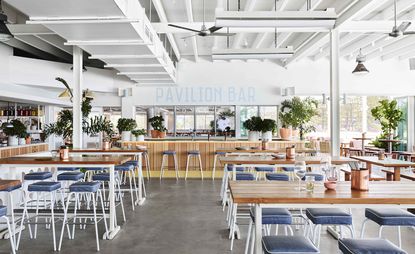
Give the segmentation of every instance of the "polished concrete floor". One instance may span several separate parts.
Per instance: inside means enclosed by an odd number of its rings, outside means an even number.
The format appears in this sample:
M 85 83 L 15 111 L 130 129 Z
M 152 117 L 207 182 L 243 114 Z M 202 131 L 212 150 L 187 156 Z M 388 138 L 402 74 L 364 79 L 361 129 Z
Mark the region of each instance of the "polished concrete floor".
M 128 197 L 125 201 L 127 214 L 127 222 L 122 226 L 122 230 L 113 241 L 101 240 L 101 253 L 139 253 L 154 254 L 158 253 L 179 254 L 216 254 L 231 253 L 229 250 L 230 242 L 227 238 L 228 233 L 224 219 L 224 215 L 218 202 L 220 186 L 220 181 L 181 180 L 177 182 L 173 180 L 167 180 L 159 181 L 153 178 L 147 185 L 149 194 L 144 206 L 136 208 L 136 211 L 132 212 Z M 86 230 L 77 230 L 74 240 L 64 239 L 61 253 L 96 253 L 95 236 L 93 226 L 89 226 Z M 41 227 L 39 231 L 38 240 L 29 240 L 28 232 L 24 232 L 20 249 L 18 253 L 54 253 L 53 249 L 51 231 Z M 403 239 L 403 248 L 409 253 L 415 253 L 415 245 L 414 230 L 405 227 L 402 231 Z M 321 253 L 327 254 L 338 253 L 336 241 L 324 231 L 321 242 Z M 356 230 L 360 232 L 363 212 L 354 210 Z M 243 253 L 245 241 L 243 239 L 235 241 L 235 246 L 232 253 Z M 390 229 L 385 229 L 385 236 L 395 242 L 397 235 L 395 231 Z M 9 249 L 8 241 L 2 240 L 0 244 L 0 252 L 7 253 Z M 369 236 L 375 236 L 378 228 L 370 223 L 367 232 Z M 241 225 L 243 238 L 246 234 L 247 226 Z M 101 224 L 101 233 L 103 228 Z

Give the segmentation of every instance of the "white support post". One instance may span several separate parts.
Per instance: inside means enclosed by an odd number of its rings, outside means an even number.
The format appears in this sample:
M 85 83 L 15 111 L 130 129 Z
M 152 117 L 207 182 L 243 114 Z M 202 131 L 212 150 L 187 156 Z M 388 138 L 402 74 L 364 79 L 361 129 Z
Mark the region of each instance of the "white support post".
M 74 46 L 73 49 L 73 133 L 72 137 L 73 141 L 73 148 L 82 148 L 82 112 L 81 108 L 82 102 L 83 78 L 82 68 L 83 64 L 83 53 L 81 48 Z
M 340 108 L 339 73 L 339 33 L 337 29 L 330 30 L 330 110 L 330 128 L 331 156 L 340 156 Z
M 368 124 L 367 126 L 368 120 L 367 122 L 368 114 L 368 109 L 367 100 L 367 96 L 362 96 L 362 128 L 362 132 L 364 133 L 368 131 Z
M 408 98 L 408 108 L 407 117 L 408 130 L 407 151 L 414 151 L 413 147 L 415 144 L 414 140 L 415 136 L 414 134 L 415 130 L 415 97 L 411 96 L 409 97 Z

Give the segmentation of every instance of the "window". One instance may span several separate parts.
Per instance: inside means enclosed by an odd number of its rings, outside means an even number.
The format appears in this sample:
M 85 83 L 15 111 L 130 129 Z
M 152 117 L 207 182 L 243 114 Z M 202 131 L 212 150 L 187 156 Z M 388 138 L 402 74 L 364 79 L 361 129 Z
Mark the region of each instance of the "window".
M 401 98 L 396 98 L 399 107 L 403 112 L 403 121 L 400 122 L 397 129 L 397 135 L 399 140 L 401 141 L 397 150 L 402 151 L 406 151 L 407 149 L 408 135 L 408 101 L 407 97 L 403 97 Z
M 180 135 L 190 134 L 191 131 L 192 133 L 195 127 L 194 124 L 194 107 L 176 107 L 176 132 L 179 136 Z
M 143 129 L 147 130 L 147 109 L 143 108 L 137 108 L 136 111 L 136 115 L 135 119 L 137 124 L 137 129 Z
M 325 101 L 323 105 L 323 99 L 321 98 L 316 97 L 313 99 L 317 99 L 319 104 L 318 105 L 318 110 L 319 114 L 311 119 L 310 125 L 315 127 L 315 132 L 310 134 L 310 136 L 319 137 L 323 137 L 328 136 L 329 131 L 329 103 Z
M 233 106 L 217 106 L 216 109 L 216 135 L 220 136 L 224 135 L 224 131 L 229 127 L 231 136 L 235 136 L 235 107 Z
M 253 116 L 258 116 L 258 107 L 256 106 L 241 106 L 240 109 L 240 119 L 241 133 L 241 137 L 245 137 L 248 136 L 248 130 L 246 130 L 243 126 L 243 124 L 245 121 Z
M 278 120 L 278 107 L 276 106 L 260 106 L 259 109 L 259 113 L 261 118 L 262 116 L 262 119 L 272 119 L 276 121 Z
M 114 130 L 118 131 L 117 130 L 118 119 L 122 118 L 121 117 L 121 108 L 117 107 L 115 108 L 111 107 L 105 108 L 105 106 L 103 110 L 105 118 L 110 120 L 112 123 L 114 127 Z
M 205 133 L 209 132 L 214 131 L 214 107 L 212 106 L 210 107 L 196 107 L 196 128 L 197 132 L 201 132 Z

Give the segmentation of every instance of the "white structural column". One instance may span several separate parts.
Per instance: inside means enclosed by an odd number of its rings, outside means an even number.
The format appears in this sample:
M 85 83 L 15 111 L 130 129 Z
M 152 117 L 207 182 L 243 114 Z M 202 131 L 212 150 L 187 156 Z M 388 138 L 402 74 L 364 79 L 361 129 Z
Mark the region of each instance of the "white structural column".
M 340 156 L 340 95 L 339 87 L 340 89 L 339 80 L 339 33 L 337 29 L 330 30 L 330 110 L 330 134 L 331 156 Z
M 413 146 L 415 145 L 414 141 L 415 137 L 414 132 L 415 134 L 415 99 L 413 96 L 409 96 L 411 97 L 408 97 L 408 110 L 407 112 L 408 136 L 407 151 L 413 151 Z
M 362 132 L 367 132 L 368 128 L 368 120 L 367 122 L 368 114 L 368 109 L 367 100 L 367 96 L 362 96 Z
M 82 50 L 78 47 L 74 46 L 73 49 L 73 148 L 82 148 L 82 112 L 81 108 L 82 102 L 83 78 L 82 68 L 83 64 L 83 54 Z

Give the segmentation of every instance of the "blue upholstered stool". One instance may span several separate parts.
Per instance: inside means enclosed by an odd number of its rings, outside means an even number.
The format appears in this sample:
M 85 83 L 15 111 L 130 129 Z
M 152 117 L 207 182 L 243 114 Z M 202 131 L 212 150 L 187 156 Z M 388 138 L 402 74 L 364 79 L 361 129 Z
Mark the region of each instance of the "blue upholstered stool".
M 162 179 L 164 175 L 164 167 L 166 163 L 165 162 L 166 159 L 168 159 L 168 156 L 173 156 L 175 172 L 176 176 L 176 180 L 180 179 L 179 178 L 179 173 L 178 162 L 177 158 L 176 151 L 170 150 L 165 150 L 167 151 L 163 151 L 162 156 L 162 161 L 160 171 L 160 179 Z
M 241 172 L 245 171 L 245 168 L 241 166 L 235 166 L 235 171 L 237 172 Z M 233 166 L 234 168 L 233 164 L 229 164 L 228 166 L 227 164 L 227 170 L 228 172 L 232 172 L 233 170 Z
M 225 205 L 226 199 L 226 194 L 228 191 L 228 183 L 230 176 L 232 179 L 233 173 L 233 169 L 234 165 L 232 164 L 227 164 L 229 165 L 225 165 L 223 174 L 221 188 L 221 192 L 220 192 L 222 200 L 222 204 Z M 243 172 L 245 171 L 245 167 L 235 166 L 235 172 Z
M 287 174 L 283 173 L 267 173 L 266 175 L 266 179 L 270 181 L 289 181 L 289 176 Z
M 292 216 L 288 209 L 282 208 L 262 208 L 262 225 L 266 226 L 267 235 L 270 235 L 271 225 L 276 225 L 276 234 L 278 234 L 278 225 L 284 225 L 285 231 L 285 235 L 289 235 L 287 229 L 289 229 L 291 235 L 293 235 L 293 231 L 290 225 L 292 224 Z M 249 246 L 251 246 L 251 252 L 252 254 L 255 240 L 254 228 L 253 225 L 255 222 L 255 209 L 251 207 L 250 211 L 250 215 L 251 219 L 249 225 L 247 238 L 245 248 L 245 253 L 248 253 Z
M 260 172 L 274 172 L 275 168 L 273 167 L 254 167 L 255 171 Z
M 9 238 L 11 246 L 12 253 L 15 254 L 16 250 L 15 245 L 15 238 L 14 234 L 15 230 L 14 228 L 13 230 L 10 224 L 9 220 L 7 216 L 7 207 L 5 206 L 0 206 L 0 219 L 6 220 L 5 221 L 7 225 L 7 228 L 10 233 L 9 236 L 10 236 Z
M 188 151 L 187 156 L 186 168 L 185 179 L 186 180 L 188 175 L 189 163 L 191 158 L 197 158 L 199 163 L 199 167 L 202 181 L 203 179 L 203 168 L 201 159 L 201 155 L 199 150 L 190 150 L 192 151 Z
M 251 173 L 247 173 L 239 172 L 237 173 L 236 174 L 236 180 L 239 181 L 251 181 L 255 180 L 255 176 Z
M 80 172 L 73 172 L 67 171 L 69 172 L 65 172 L 58 175 L 57 180 L 60 181 L 79 181 L 84 178 L 84 173 Z
M 379 253 L 388 254 L 405 254 L 408 253 L 393 244 L 389 241 L 385 239 L 347 239 L 343 238 L 338 241 L 339 248 L 343 254 L 381 254 Z
M 29 225 L 29 232 L 32 239 L 32 234 L 30 224 L 34 224 L 29 220 L 35 218 L 35 230 L 33 238 L 37 239 L 36 238 L 37 234 L 37 223 L 39 216 L 38 217 L 39 206 L 41 205 L 45 207 L 49 206 L 51 214 L 50 219 L 50 224 L 52 225 L 53 245 L 56 252 L 56 245 L 55 222 L 55 218 L 54 213 L 56 197 L 56 193 L 59 189 L 61 193 L 61 199 L 63 202 L 64 198 L 61 188 L 61 183 L 52 181 L 40 181 L 29 185 L 26 192 L 24 192 L 24 207 L 20 227 L 23 228 L 23 224 L 25 223 Z M 30 199 L 29 192 L 33 192 L 36 193 L 36 216 L 30 218 L 28 214 L 27 204 Z M 44 201 L 45 203 L 40 204 L 40 195 L 38 195 L 44 193 L 49 193 L 50 198 L 49 205 L 45 199 Z M 16 249 L 18 249 L 20 242 L 22 230 L 19 233 Z
M 307 172 L 309 173 L 306 173 L 304 177 L 303 176 L 302 180 L 305 180 L 307 176 L 312 176 L 314 177 L 314 181 L 322 181 L 324 180 L 324 176 L 321 174 L 317 173 L 313 173 Z
M 81 168 L 73 167 L 58 167 L 57 170 L 60 171 L 79 171 L 80 169 Z
M 216 151 L 214 154 L 213 170 L 212 171 L 212 180 L 214 180 L 215 176 L 217 161 L 219 157 L 224 157 L 226 156 L 226 152 Z
M 364 234 L 366 223 L 370 220 L 376 223 L 380 226 L 379 228 L 378 237 L 381 238 L 382 234 L 382 230 L 384 226 L 395 226 L 397 227 L 399 247 L 401 247 L 401 232 L 400 227 L 403 226 L 409 226 L 407 227 L 415 226 L 415 215 L 405 210 L 397 208 L 387 208 L 369 209 L 369 208 L 365 210 L 365 219 L 362 226 L 361 237 L 362 239 L 364 236 Z
M 282 167 L 282 170 L 286 172 L 294 172 L 294 167 Z
M 318 248 L 315 247 L 311 241 L 307 238 L 303 236 L 282 236 L 279 235 L 275 236 L 263 236 L 262 241 L 263 250 L 265 254 L 284 253 L 320 253 Z
M 352 237 L 354 237 L 354 229 L 352 221 L 352 215 L 349 213 L 337 208 L 310 208 L 306 210 L 306 217 L 315 225 L 316 225 L 315 229 L 313 233 L 314 241 L 318 248 L 320 243 L 320 238 L 322 225 L 336 225 L 340 226 L 340 233 L 342 238 L 342 233 L 341 226 L 347 227 L 350 231 Z M 309 225 L 309 233 L 311 230 L 311 225 Z
M 80 198 L 79 194 L 89 194 L 92 202 L 87 201 L 87 206 L 92 205 L 93 217 L 95 228 L 96 237 L 97 251 L 99 251 L 99 244 L 98 221 L 96 209 L 96 204 L 98 204 L 98 197 L 100 200 L 102 214 L 101 218 L 104 222 L 106 233 L 107 234 L 108 230 L 105 213 L 105 208 L 103 199 L 100 188 L 101 184 L 100 182 L 93 182 L 78 182 L 70 185 L 69 190 L 70 192 L 67 198 L 64 215 L 63 224 L 61 232 L 58 250 L 61 251 L 62 242 L 65 229 L 66 227 L 68 230 L 69 238 L 74 240 L 75 231 L 76 211 L 79 206 Z M 73 195 L 75 198 L 74 211 L 72 217 L 73 218 L 69 218 L 68 211 L 69 206 Z M 70 235 L 69 225 L 69 221 L 73 220 L 74 221 L 72 229 L 72 235 Z M 85 218 L 85 215 L 82 215 L 82 218 Z
M 46 180 L 52 178 L 52 173 L 50 172 L 32 172 L 24 175 L 24 180 L 35 181 L 39 181 Z
M 135 194 L 137 201 L 139 196 L 138 193 L 138 187 L 136 181 L 135 172 L 135 168 L 133 164 L 125 163 L 120 165 L 115 166 L 115 170 L 119 172 L 121 176 L 121 179 L 123 179 L 122 175 L 124 175 L 128 177 L 129 187 L 130 197 L 131 195 L 132 208 L 133 212 L 135 210 L 135 206 L 134 195 Z

